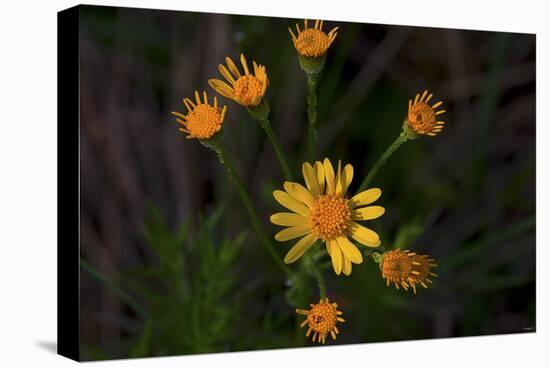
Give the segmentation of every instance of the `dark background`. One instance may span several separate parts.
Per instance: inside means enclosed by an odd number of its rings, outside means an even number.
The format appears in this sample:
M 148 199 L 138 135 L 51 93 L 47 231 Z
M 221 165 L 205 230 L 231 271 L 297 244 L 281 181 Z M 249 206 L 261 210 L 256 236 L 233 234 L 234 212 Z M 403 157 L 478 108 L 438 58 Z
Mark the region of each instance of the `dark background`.
M 305 346 L 305 329 L 297 330 L 294 310 L 318 299 L 316 284 L 308 277 L 286 280 L 255 238 L 241 204 L 213 153 L 179 132 L 170 111 L 184 109 L 181 100 L 197 90 L 215 93 L 206 83 L 210 77 L 220 78 L 217 68 L 227 55 L 236 60 L 241 52 L 267 67 L 272 125 L 298 178 L 305 157 L 306 133 L 305 84 L 287 28 L 303 20 L 85 6 L 80 8 L 81 194 L 81 340 L 83 359 L 96 359 Z M 399 135 L 409 99 L 424 88 L 434 92 L 434 101 L 444 100 L 446 128 L 436 138 L 424 137 L 401 147 L 378 174 L 372 184 L 384 190 L 380 201 L 387 213 L 373 224 L 386 248 L 408 248 L 437 258 L 439 276 L 430 290 L 420 289 L 417 296 L 386 287 L 376 264 L 367 258 L 348 278 L 325 271 L 329 297 L 338 302 L 347 319 L 335 344 L 523 332 L 535 330 L 535 35 L 334 22 L 325 21 L 325 31 L 339 25 L 338 38 L 330 49 L 319 87 L 319 150 L 323 156 L 352 163 L 356 171 L 351 193 L 385 149 Z M 218 96 L 228 106 L 223 139 L 270 235 L 277 230 L 266 218 L 280 208 L 271 195 L 273 188 L 282 186 L 283 178 L 272 149 L 258 125 L 240 105 Z M 158 243 L 181 245 L 181 254 L 164 250 Z M 292 242 L 275 244 L 282 258 Z M 223 242 L 237 238 L 238 246 Z

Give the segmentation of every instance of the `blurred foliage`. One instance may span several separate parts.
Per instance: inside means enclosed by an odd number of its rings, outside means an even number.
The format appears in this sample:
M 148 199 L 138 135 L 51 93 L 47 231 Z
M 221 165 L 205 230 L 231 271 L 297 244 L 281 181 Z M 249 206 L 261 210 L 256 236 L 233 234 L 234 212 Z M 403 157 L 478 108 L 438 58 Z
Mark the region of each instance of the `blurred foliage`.
M 89 272 L 116 292 L 144 319 L 143 327 L 133 345 L 129 345 L 127 357 L 139 357 L 197 353 L 229 350 L 239 325 L 240 304 L 234 293 L 237 285 L 238 272 L 236 268 L 246 235 L 246 231 L 231 240 L 217 238 L 215 229 L 223 215 L 223 206 L 206 219 L 200 218 L 196 232 L 192 239 L 190 235 L 191 220 L 185 221 L 177 231 L 172 232 L 156 209 L 150 204 L 148 218 L 145 228 L 145 236 L 150 247 L 158 259 L 158 264 L 126 269 L 122 275 L 121 285 L 117 285 L 96 270 L 83 259 L 83 269 Z

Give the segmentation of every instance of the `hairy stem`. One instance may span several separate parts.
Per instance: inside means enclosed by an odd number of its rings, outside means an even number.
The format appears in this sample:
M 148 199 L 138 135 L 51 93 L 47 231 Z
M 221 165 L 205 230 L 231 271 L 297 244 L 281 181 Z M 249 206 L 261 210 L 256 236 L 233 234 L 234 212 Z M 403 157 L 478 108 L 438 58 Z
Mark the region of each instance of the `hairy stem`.
M 327 297 L 326 292 L 326 286 L 324 278 L 321 272 L 314 263 L 312 266 L 312 270 L 316 279 L 319 288 L 320 298 L 320 299 L 324 299 Z
M 221 142 L 214 147 L 220 162 L 224 168 L 246 209 L 258 238 L 268 253 L 276 263 L 287 276 L 291 276 L 291 271 L 285 266 L 270 240 L 265 233 L 260 223 L 258 214 L 252 203 L 250 198 L 235 170 L 232 163 L 226 154 L 223 144 Z
M 407 133 L 404 130 L 391 145 L 387 149 L 382 155 L 371 169 L 359 188 L 358 192 L 364 191 L 369 185 L 378 171 L 385 163 L 390 156 L 405 142 L 410 139 Z
M 275 151 L 277 157 L 282 169 L 286 180 L 289 181 L 293 181 L 293 177 L 290 169 L 280 144 L 271 127 L 271 122 L 267 119 L 260 120 L 260 124 L 262 128 L 265 132 L 269 139 Z
M 316 127 L 317 121 L 317 88 L 318 74 L 316 73 L 306 72 L 307 80 L 307 94 L 308 116 L 308 154 L 310 161 L 314 161 L 316 157 L 317 131 Z
M 320 299 L 326 298 L 326 286 L 324 278 L 322 273 L 316 263 L 316 257 L 314 253 L 311 252 L 304 255 L 304 264 L 306 269 L 315 279 L 317 283 L 319 290 L 320 295 Z

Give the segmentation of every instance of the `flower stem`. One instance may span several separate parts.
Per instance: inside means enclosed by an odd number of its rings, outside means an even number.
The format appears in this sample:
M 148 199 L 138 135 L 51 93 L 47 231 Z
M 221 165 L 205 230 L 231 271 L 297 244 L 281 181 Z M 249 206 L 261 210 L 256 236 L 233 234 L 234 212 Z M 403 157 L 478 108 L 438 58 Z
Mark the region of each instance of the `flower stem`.
M 319 287 L 320 299 L 326 298 L 326 286 L 324 278 L 322 273 L 317 266 L 315 258 L 316 256 L 310 252 L 304 255 L 304 264 L 306 269 L 315 279 Z
M 320 299 L 325 299 L 326 297 L 326 287 L 324 278 L 321 272 L 314 263 L 312 269 L 318 285 L 320 294 Z
M 222 141 L 212 147 L 216 152 L 221 163 L 239 195 L 246 209 L 258 238 L 269 254 L 276 263 L 287 276 L 291 276 L 291 271 L 285 266 L 280 257 L 265 233 L 260 223 L 258 214 L 255 209 L 249 196 L 237 174 L 230 159 L 226 154 Z
M 289 181 L 293 181 L 293 177 L 291 171 L 287 162 L 281 146 L 271 127 L 271 122 L 266 118 L 259 121 L 262 128 L 265 132 L 269 139 L 275 151 L 277 157 L 282 169 L 286 180 Z
M 384 246 L 380 246 L 376 248 L 372 248 L 365 250 L 364 255 L 368 258 L 370 257 L 375 263 L 380 264 L 382 263 L 384 252 L 385 254 L 386 250 Z
M 314 161 L 316 157 L 317 130 L 316 131 L 317 117 L 317 90 L 318 73 L 310 72 L 306 72 L 307 80 L 307 94 L 308 116 L 308 152 L 310 161 Z
M 404 130 L 391 145 L 387 149 L 382 155 L 371 169 L 359 188 L 358 192 L 365 191 L 378 171 L 385 163 L 388 158 L 405 142 L 411 138 L 409 136 Z

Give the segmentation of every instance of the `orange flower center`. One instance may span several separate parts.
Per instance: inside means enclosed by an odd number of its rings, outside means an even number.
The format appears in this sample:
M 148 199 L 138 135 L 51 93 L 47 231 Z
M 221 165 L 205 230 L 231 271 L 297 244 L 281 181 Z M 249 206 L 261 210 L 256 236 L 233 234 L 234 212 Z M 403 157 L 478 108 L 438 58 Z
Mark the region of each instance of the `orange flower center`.
M 303 56 L 310 57 L 316 57 L 323 56 L 327 50 L 330 45 L 328 36 L 324 32 L 314 28 L 308 28 L 299 34 L 295 43 L 295 47 L 299 54 Z
M 324 336 L 334 329 L 337 321 L 337 306 L 327 302 L 323 302 L 313 305 L 307 316 L 308 326 L 314 331 Z
M 235 97 L 245 105 L 248 106 L 255 106 L 259 104 L 263 95 L 262 96 L 263 84 L 259 79 L 254 76 L 250 75 L 244 75 L 237 80 L 234 85 L 234 91 Z
M 323 240 L 331 240 L 341 235 L 347 229 L 351 219 L 351 210 L 347 199 L 331 194 L 321 195 L 315 205 L 310 212 L 310 218 L 312 231 L 320 238 Z
M 200 139 L 209 139 L 221 129 L 222 121 L 222 116 L 221 109 L 205 104 L 198 104 L 187 116 L 187 124 L 186 126 L 191 136 L 195 136 Z
M 398 289 L 400 284 L 406 291 L 410 285 L 416 294 L 416 285 L 419 284 L 428 289 L 427 283 L 431 283 L 430 276 L 436 277 L 437 275 L 430 271 L 431 267 L 436 267 L 435 261 L 427 255 L 420 255 L 406 250 L 402 252 L 399 249 L 385 252 L 383 256 L 383 260 L 381 265 L 382 275 L 386 280 L 388 287 L 391 281 Z
M 382 268 L 382 273 L 384 278 L 389 279 L 390 282 L 399 283 L 402 281 L 407 280 L 411 273 L 413 265 L 411 257 L 407 255 L 407 253 L 399 251 L 389 251 L 384 254 Z
M 414 255 L 411 259 L 415 266 L 414 267 L 415 272 L 410 274 L 413 281 L 417 283 L 421 283 L 425 281 L 428 277 L 430 272 L 430 263 L 428 259 L 424 256 L 418 255 Z
M 421 134 L 425 134 L 431 132 L 436 125 L 436 116 L 435 112 L 433 108 L 427 104 L 423 102 L 419 102 L 412 106 L 412 107 L 408 114 L 408 118 L 407 118 L 409 127 L 415 132 Z

